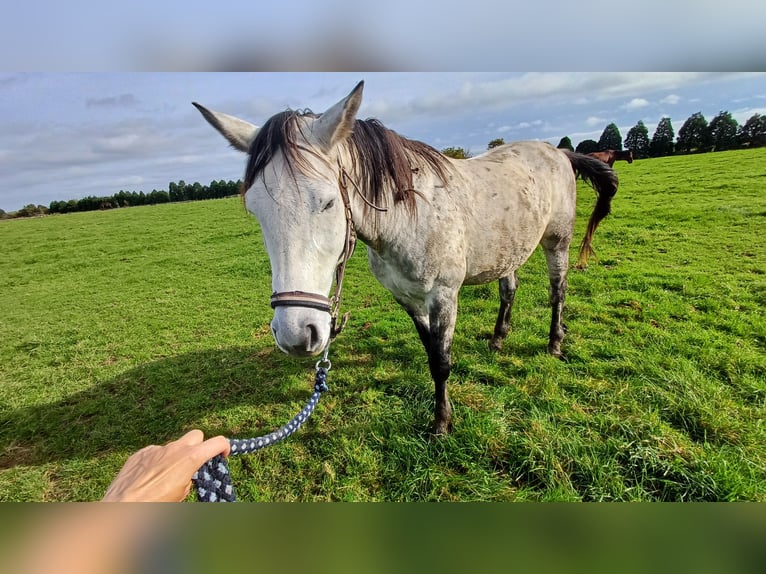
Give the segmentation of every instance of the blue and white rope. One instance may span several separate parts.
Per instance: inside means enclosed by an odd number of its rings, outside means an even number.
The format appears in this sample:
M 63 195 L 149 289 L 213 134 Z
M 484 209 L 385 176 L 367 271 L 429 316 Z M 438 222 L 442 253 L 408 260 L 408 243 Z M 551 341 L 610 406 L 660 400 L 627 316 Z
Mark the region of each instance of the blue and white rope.
M 314 411 L 323 392 L 329 390 L 326 383 L 327 373 L 332 365 L 325 359 L 317 363 L 314 390 L 309 400 L 302 410 L 285 425 L 268 435 L 247 439 L 230 439 L 231 449 L 230 456 L 249 454 L 283 440 L 298 430 Z M 225 458 L 221 455 L 217 455 L 202 466 L 194 475 L 192 479 L 196 490 L 198 500 L 204 502 L 234 502 L 236 498 L 228 466 Z M 327 367 L 319 366 L 326 361 Z

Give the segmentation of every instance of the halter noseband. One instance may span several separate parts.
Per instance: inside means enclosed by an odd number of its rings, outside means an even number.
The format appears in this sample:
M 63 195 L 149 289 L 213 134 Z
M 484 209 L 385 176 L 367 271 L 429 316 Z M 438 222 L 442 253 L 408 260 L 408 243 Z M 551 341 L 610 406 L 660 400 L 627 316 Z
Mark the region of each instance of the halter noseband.
M 346 227 L 344 246 L 335 270 L 335 293 L 329 298 L 320 294 L 298 291 L 274 292 L 271 297 L 270 302 L 272 308 L 287 306 L 305 307 L 326 312 L 331 315 L 331 327 L 330 338 L 331 342 L 341 332 L 349 318 L 350 313 L 346 313 L 339 322 L 339 315 L 343 280 L 347 263 L 354 251 L 356 240 L 356 235 L 353 223 L 347 182 L 351 181 L 358 190 L 358 188 L 338 160 L 339 174 L 338 184 L 345 211 Z
M 292 306 L 305 307 L 315 309 L 329 313 L 332 311 L 332 303 L 330 299 L 324 296 L 317 294 L 309 293 L 302 291 L 289 291 L 287 292 L 273 293 L 271 297 L 271 307 L 276 308 L 282 306 Z

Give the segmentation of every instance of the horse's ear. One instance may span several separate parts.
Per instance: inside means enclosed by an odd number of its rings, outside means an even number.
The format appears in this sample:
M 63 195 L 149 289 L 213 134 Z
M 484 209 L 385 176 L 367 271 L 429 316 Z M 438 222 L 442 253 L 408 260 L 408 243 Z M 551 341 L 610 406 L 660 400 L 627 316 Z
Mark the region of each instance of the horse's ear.
M 318 140 L 319 145 L 327 152 L 334 146 L 351 135 L 358 110 L 362 100 L 364 81 L 360 81 L 350 94 L 323 113 L 314 125 L 313 131 Z
M 224 136 L 235 149 L 245 152 L 249 152 L 250 146 L 258 131 L 258 127 L 248 122 L 227 114 L 212 111 L 195 102 L 191 102 L 201 113 L 206 120 L 220 133 Z

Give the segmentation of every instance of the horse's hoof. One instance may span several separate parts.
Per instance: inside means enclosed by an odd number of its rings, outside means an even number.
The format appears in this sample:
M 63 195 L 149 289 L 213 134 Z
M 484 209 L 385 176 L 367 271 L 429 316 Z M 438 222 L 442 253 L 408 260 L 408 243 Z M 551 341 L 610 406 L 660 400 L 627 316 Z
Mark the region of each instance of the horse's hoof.
M 554 347 L 549 346 L 548 349 L 548 354 L 554 357 L 561 359 L 563 358 L 563 354 L 559 346 L 558 345 Z
M 490 351 L 498 352 L 502 350 L 502 341 L 493 339 L 489 341 L 489 347 Z
M 451 421 L 434 421 L 430 428 L 430 434 L 434 437 L 438 437 L 445 436 L 451 432 L 453 428 L 453 425 Z
M 549 348 L 548 352 L 551 356 L 558 359 L 562 361 L 566 361 L 566 358 L 563 352 L 559 349 L 552 350 L 550 349 Z

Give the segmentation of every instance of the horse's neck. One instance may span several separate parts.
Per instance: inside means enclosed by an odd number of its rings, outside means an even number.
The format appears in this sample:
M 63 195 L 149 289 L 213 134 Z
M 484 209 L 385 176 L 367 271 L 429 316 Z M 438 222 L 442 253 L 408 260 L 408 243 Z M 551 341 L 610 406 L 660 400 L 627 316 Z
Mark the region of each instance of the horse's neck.
M 380 201 L 383 205 L 374 205 L 363 199 L 372 196 L 364 187 L 367 183 L 353 167 L 348 148 L 344 148 L 339 158 L 340 163 L 347 171 L 350 182 L 346 185 L 352 213 L 352 218 L 358 238 L 374 250 L 379 252 L 389 247 L 395 250 L 410 241 L 418 217 L 417 209 L 428 209 L 428 200 L 422 202 L 420 194 L 416 197 L 417 207 L 414 213 L 402 202 L 395 202 L 393 196 L 392 181 L 385 182 L 384 198 Z M 424 162 L 419 162 L 415 169 L 421 177 L 413 177 L 413 184 L 417 189 L 419 179 L 421 185 L 430 186 L 429 177 L 432 168 Z M 430 196 L 429 189 L 419 189 L 418 192 L 425 192 L 422 197 Z M 433 173 L 433 178 L 439 178 L 438 174 Z
M 342 171 L 339 175 L 339 185 L 345 185 L 355 231 L 358 238 L 367 245 L 374 248 L 379 243 L 380 231 L 380 217 L 376 223 L 374 210 L 368 206 L 362 196 L 367 190 L 360 188 L 364 184 L 361 180 L 360 175 L 354 167 L 354 163 L 351 159 L 351 153 L 347 144 L 341 147 L 337 160 L 339 166 Z
M 371 206 L 361 197 L 367 190 L 355 187 L 364 185 L 356 173 L 349 173 L 349 178 L 353 179 L 353 183 L 348 184 L 348 195 L 351 208 L 352 219 L 357 237 L 370 248 L 379 253 L 389 247 L 393 246 L 405 236 L 402 232 L 402 226 L 412 225 L 416 216 L 409 213 L 402 203 L 394 203 L 389 190 L 384 205 Z
M 368 246 L 377 251 L 379 250 L 384 239 L 388 235 L 387 228 L 390 210 L 397 209 L 393 206 L 388 206 L 384 212 L 376 213 L 375 209 L 368 206 L 360 196 L 360 192 L 364 193 L 364 190 L 357 190 L 354 186 L 355 182 L 358 186 L 358 177 L 354 174 L 349 174 L 351 178 L 354 178 L 354 184 L 349 184 L 348 191 L 353 223 L 357 235 L 360 240 Z

